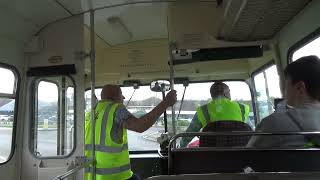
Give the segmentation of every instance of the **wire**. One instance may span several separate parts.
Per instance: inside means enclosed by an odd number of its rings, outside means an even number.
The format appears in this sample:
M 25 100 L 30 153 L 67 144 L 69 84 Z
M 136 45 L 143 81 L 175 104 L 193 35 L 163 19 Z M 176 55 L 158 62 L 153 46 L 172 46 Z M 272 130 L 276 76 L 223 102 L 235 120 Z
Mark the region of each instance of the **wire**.
M 182 107 L 184 99 L 187 86 L 185 86 L 182 98 L 180 106 L 179 111 L 177 118 L 178 121 L 179 119 L 179 118 Z
M 126 105 L 127 108 L 130 102 L 133 97 L 133 96 L 135 93 L 136 89 L 135 88 L 131 96 Z

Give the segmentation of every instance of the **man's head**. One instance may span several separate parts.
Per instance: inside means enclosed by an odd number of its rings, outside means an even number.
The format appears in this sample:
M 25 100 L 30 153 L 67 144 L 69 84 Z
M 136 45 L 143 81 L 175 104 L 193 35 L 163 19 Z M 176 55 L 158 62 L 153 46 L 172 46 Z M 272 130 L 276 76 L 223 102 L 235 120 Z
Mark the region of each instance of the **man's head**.
M 118 103 L 123 103 L 123 101 L 125 98 L 122 94 L 121 88 L 117 85 L 108 85 L 110 84 L 106 85 L 102 88 L 101 95 L 101 99 L 104 100 L 111 100 Z
M 225 97 L 229 99 L 231 99 L 230 92 L 230 90 L 228 86 L 224 83 L 217 81 L 219 82 L 216 82 L 211 86 L 210 91 L 212 99 L 220 97 Z
M 284 71 L 285 77 L 285 88 L 286 88 L 285 92 L 288 105 L 295 106 L 308 102 L 320 102 L 320 59 L 316 56 L 307 56 L 301 58 L 296 61 L 291 63 L 286 67 Z

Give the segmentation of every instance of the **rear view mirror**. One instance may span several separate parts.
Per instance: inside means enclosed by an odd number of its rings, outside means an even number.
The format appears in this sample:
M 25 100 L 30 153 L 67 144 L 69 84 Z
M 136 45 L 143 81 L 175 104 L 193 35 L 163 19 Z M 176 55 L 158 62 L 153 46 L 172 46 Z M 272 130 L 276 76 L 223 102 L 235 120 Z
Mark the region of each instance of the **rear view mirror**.
M 170 82 L 167 80 L 157 80 L 152 82 L 151 81 L 150 87 L 151 91 L 158 92 L 165 92 L 170 90 Z
M 131 86 L 135 89 L 139 89 L 141 82 L 137 80 L 126 80 L 128 81 L 124 81 L 123 84 L 125 87 L 130 87 Z

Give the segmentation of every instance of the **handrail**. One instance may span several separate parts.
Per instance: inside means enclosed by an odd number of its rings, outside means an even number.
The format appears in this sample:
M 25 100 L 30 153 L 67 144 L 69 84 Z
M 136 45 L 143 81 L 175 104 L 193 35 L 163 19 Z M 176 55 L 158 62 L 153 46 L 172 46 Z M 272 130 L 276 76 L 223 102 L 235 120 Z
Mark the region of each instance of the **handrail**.
M 261 136 L 280 135 L 320 135 L 320 131 L 304 132 L 298 131 L 300 132 L 260 132 L 242 131 L 234 131 L 230 132 L 189 132 L 181 133 L 174 135 L 171 139 L 169 143 L 169 152 L 171 148 L 173 143 L 179 138 L 182 137 L 201 136 L 227 136 L 244 135 Z
M 58 176 L 54 179 L 52 180 L 62 180 L 76 173 L 82 169 L 90 165 L 91 164 L 93 164 L 94 160 L 91 160 L 87 162 L 75 167 L 75 168 L 72 169 L 66 172 L 61 175 Z

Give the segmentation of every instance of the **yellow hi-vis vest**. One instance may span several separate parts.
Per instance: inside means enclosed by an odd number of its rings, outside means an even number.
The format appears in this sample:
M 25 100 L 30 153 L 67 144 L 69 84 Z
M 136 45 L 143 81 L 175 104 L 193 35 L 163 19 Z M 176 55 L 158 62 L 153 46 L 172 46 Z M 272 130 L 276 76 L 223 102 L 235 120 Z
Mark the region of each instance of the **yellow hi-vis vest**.
M 95 129 L 95 143 L 96 176 L 96 180 L 122 180 L 129 179 L 133 174 L 131 170 L 127 139 L 127 133 L 126 129 L 122 128 L 122 136 L 121 143 L 116 143 L 112 138 L 111 133 L 114 133 L 115 127 L 113 130 L 114 124 L 114 120 L 116 109 L 122 104 L 115 103 L 111 101 L 104 100 L 98 103 L 95 109 L 95 118 L 96 122 Z M 92 130 L 91 121 L 86 116 L 85 129 L 85 155 L 87 158 L 91 158 L 92 146 L 91 144 L 92 140 L 91 136 Z M 85 169 L 85 180 L 91 180 L 92 176 L 92 166 Z
M 238 121 L 247 123 L 249 114 L 249 107 L 250 106 L 239 103 L 230 100 L 226 98 L 218 98 L 213 100 L 207 104 L 197 108 L 197 111 L 198 119 L 202 125 L 203 129 L 208 123 L 216 121 L 226 121 L 224 120 L 233 121 Z

